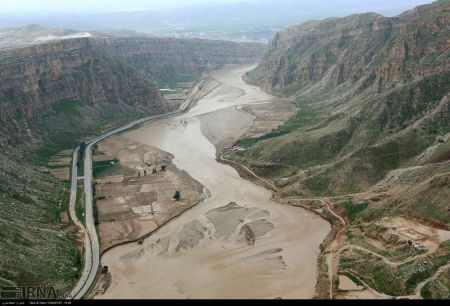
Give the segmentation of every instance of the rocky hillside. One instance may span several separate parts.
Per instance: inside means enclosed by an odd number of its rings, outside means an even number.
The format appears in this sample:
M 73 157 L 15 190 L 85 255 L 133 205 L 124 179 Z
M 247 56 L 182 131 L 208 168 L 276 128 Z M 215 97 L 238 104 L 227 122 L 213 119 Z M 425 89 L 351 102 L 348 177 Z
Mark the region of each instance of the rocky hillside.
M 272 41 L 262 63 L 246 77 L 248 81 L 260 85 L 277 94 L 292 97 L 301 110 L 285 124 L 235 157 L 250 165 L 258 172 L 278 182 L 282 195 L 343 195 L 373 190 L 390 194 L 389 188 L 401 185 L 404 193 L 380 202 L 375 206 L 450 223 L 448 211 L 448 184 L 430 183 L 434 175 L 441 174 L 439 181 L 448 180 L 449 174 L 445 172 L 450 156 L 450 31 L 450 0 L 441 0 L 390 18 L 371 13 L 309 22 L 278 33 Z M 420 185 L 415 194 L 423 199 L 433 192 L 433 210 L 420 208 L 420 203 L 411 200 L 411 190 Z M 402 169 L 411 174 L 401 181 L 392 171 Z M 278 165 L 277 172 L 265 167 L 268 163 Z M 394 176 L 390 182 L 382 181 L 389 174 Z M 412 173 L 416 173 L 418 177 L 411 178 Z M 284 178 L 279 180 L 281 172 Z
M 163 112 L 174 108 L 161 98 L 159 91 L 149 79 L 155 80 L 184 78 L 193 79 L 198 78 L 203 71 L 222 67 L 227 64 L 237 64 L 255 61 L 261 56 L 264 48 L 256 44 L 239 44 L 231 42 L 200 40 L 152 38 L 135 38 L 101 39 L 80 38 L 37 45 L 19 49 L 5 50 L 0 52 L 0 145 L 3 149 L 9 143 L 46 137 L 47 133 L 55 132 L 56 125 L 66 132 L 80 133 L 80 128 L 76 121 L 84 121 L 84 129 L 91 130 L 103 120 L 109 120 L 111 115 L 134 113 L 147 114 Z
M 388 18 L 373 13 L 354 15 L 344 18 L 332 18 L 321 21 L 312 21 L 297 27 L 290 28 L 277 34 L 270 44 L 269 49 L 264 61 L 254 74 L 258 81 L 268 87 L 285 93 L 296 92 L 302 87 L 326 79 L 331 85 L 338 86 L 344 83 L 351 85 L 362 83 L 361 85 L 368 86 L 370 82 L 376 82 L 380 92 L 405 82 L 441 71 L 450 69 L 450 62 L 448 55 L 448 33 L 449 17 L 447 1 L 439 1 L 432 5 L 422 6 L 396 17 Z
M 132 68 L 113 58 L 94 40 L 84 38 L 56 42 L 0 52 L 0 141 L 1 145 L 0 212 L 1 239 L 0 246 L 0 283 L 11 285 L 53 285 L 65 292 L 76 279 L 81 262 L 81 256 L 75 245 L 75 230 L 67 221 L 68 197 L 68 186 L 51 177 L 44 165 L 48 157 L 60 150 L 76 146 L 82 136 L 98 133 L 102 128 L 145 115 L 165 112 L 173 108 L 161 96 L 157 87 Z
M 96 127 L 103 120 L 109 120 L 113 114 L 118 113 L 123 116 L 130 112 L 138 112 L 144 114 L 152 114 L 164 112 L 172 108 L 162 98 L 157 87 L 133 69 L 114 59 L 92 39 L 78 39 L 74 40 L 66 40 L 55 43 L 38 45 L 22 49 L 0 52 L 0 120 L 2 128 L 0 132 L 1 143 L 3 148 L 9 143 L 22 142 L 32 142 L 39 139 L 48 144 L 48 137 L 61 138 L 61 132 L 79 133 L 84 129 L 89 132 L 89 126 Z M 82 121 L 83 127 L 79 128 Z
M 257 51 L 256 46 L 245 46 L 226 42 L 150 39 L 146 43 L 144 38 L 137 40 L 129 39 L 108 41 L 104 39 L 79 38 L 55 41 L 20 48 L 0 50 L 0 281 L 0 285 L 53 285 L 66 293 L 76 280 L 83 259 L 76 245 L 76 232 L 67 217 L 69 194 L 68 183 L 56 180 L 49 173 L 48 158 L 63 149 L 72 149 L 85 137 L 97 134 L 101 131 L 135 119 L 172 110 L 176 107 L 163 99 L 155 82 L 164 74 L 173 79 L 179 74 L 194 79 L 205 70 L 242 62 L 253 62 L 263 51 Z

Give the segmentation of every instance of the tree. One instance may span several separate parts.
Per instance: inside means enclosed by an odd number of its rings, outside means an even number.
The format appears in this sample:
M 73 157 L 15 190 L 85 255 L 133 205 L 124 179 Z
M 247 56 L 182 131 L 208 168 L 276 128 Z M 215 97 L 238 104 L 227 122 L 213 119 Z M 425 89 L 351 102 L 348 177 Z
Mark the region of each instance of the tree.
M 102 271 L 103 275 L 104 274 L 108 273 L 109 269 L 108 266 L 103 266 Z
M 173 198 L 177 201 L 179 201 L 181 199 L 181 195 L 180 191 L 175 191 L 174 197 Z

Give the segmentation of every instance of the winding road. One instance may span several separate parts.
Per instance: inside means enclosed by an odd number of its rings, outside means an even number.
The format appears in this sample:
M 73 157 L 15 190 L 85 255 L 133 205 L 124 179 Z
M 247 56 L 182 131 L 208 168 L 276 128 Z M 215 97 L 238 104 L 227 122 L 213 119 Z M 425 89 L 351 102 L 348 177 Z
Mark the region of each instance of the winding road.
M 84 178 L 85 208 L 85 219 L 86 229 L 76 215 L 76 207 L 78 174 L 77 161 L 79 156 L 80 146 L 75 149 L 73 155 L 71 173 L 71 190 L 69 210 L 71 218 L 80 231 L 85 234 L 85 243 L 84 266 L 82 274 L 76 285 L 66 299 L 81 299 L 87 294 L 95 281 L 100 263 L 100 247 L 94 217 L 92 186 L 93 173 L 92 168 L 92 158 L 93 146 L 102 140 L 113 135 L 123 132 L 140 124 L 167 118 L 185 112 L 205 82 L 205 76 L 193 89 L 190 94 L 182 104 L 178 110 L 163 114 L 143 118 L 107 132 L 87 142 L 84 157 Z

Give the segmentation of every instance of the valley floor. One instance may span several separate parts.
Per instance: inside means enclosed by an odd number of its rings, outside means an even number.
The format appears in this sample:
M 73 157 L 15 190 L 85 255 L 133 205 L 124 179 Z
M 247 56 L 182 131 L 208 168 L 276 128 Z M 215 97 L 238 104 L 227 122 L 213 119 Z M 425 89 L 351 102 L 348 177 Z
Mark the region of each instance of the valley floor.
M 112 248 L 103 255 L 102 262 L 110 271 L 100 284 L 105 290 L 100 290 L 96 298 L 330 298 L 340 299 L 383 298 L 412 298 L 447 296 L 442 290 L 448 280 L 450 253 L 450 232 L 447 227 L 406 216 L 390 215 L 362 220 L 357 218 L 365 209 L 401 191 L 396 184 L 392 185 L 394 174 L 401 182 L 409 169 L 399 170 L 365 192 L 333 197 L 286 196 L 279 193 L 277 179 L 266 178 L 251 166 L 242 164 L 228 154 L 241 149 L 235 140 L 261 137 L 286 120 L 298 110 L 288 99 L 275 98 L 242 81 L 242 76 L 253 67 L 247 66 L 216 71 L 206 85 L 200 99 L 189 112 L 180 116 L 151 123 L 120 136 L 119 142 L 145 151 L 140 157 L 155 154 L 171 154 L 175 172 L 181 170 L 188 174 L 185 182 L 198 182 L 204 188 L 202 196 L 207 195 L 207 199 L 196 204 L 155 231 L 151 236 L 140 243 L 127 244 Z M 121 159 L 128 163 L 135 157 L 128 152 Z M 113 151 L 120 147 L 112 139 L 108 149 Z M 167 208 L 178 205 L 167 200 Z M 282 171 L 289 173 L 292 169 L 282 166 Z M 198 193 L 193 195 L 192 204 L 199 197 Z M 189 190 L 182 190 L 183 194 L 190 196 Z M 263 168 L 277 165 L 263 164 Z
M 250 70 L 251 66 L 242 66 L 215 72 L 212 76 L 220 85 L 202 99 L 186 114 L 147 125 L 122 135 L 132 141 L 155 147 L 174 155 L 173 163 L 205 187 L 210 195 L 207 199 L 188 210 L 162 227 L 141 244 L 136 243 L 118 246 L 105 252 L 100 262 L 108 267 L 112 277 L 108 290 L 98 298 L 312 298 L 315 292 L 317 269 L 316 264 L 322 242 L 331 229 L 329 223 L 315 214 L 301 208 L 273 203 L 270 191 L 241 178 L 235 169 L 216 160 L 216 145 L 227 146 L 230 140 L 243 135 L 252 126 L 252 115 L 239 109 L 241 105 L 266 103 L 274 98 L 255 87 L 245 84 L 241 76 Z

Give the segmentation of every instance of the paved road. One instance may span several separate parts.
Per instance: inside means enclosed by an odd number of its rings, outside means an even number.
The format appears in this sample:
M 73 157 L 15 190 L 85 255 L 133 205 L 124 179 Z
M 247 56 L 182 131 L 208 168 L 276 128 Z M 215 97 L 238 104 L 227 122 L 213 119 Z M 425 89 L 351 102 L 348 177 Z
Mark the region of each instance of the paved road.
M 80 232 L 85 234 L 85 258 L 86 258 L 83 271 L 81 276 L 76 285 L 73 289 L 68 298 L 71 299 L 78 299 L 82 297 L 85 291 L 83 290 L 90 274 L 92 267 L 92 259 L 91 251 L 92 253 L 91 241 L 90 236 L 83 225 L 77 217 L 76 212 L 77 184 L 78 179 L 77 172 L 77 164 L 79 152 L 80 147 L 77 147 L 73 154 L 71 176 L 71 185 L 70 208 L 69 210 L 71 218 L 75 224 L 78 228 Z
M 113 135 L 124 131 L 143 123 L 162 119 L 180 114 L 186 111 L 193 99 L 201 89 L 204 83 L 203 79 L 191 92 L 187 99 L 182 104 L 177 111 L 170 112 L 165 114 L 147 117 L 130 123 L 124 126 L 109 131 L 86 143 L 84 163 L 84 181 L 86 229 L 77 217 L 75 208 L 77 193 L 77 183 L 78 179 L 77 172 L 77 163 L 79 151 L 79 147 L 75 149 L 72 162 L 71 187 L 70 210 L 70 215 L 73 221 L 80 231 L 85 233 L 85 260 L 83 272 L 77 284 L 69 295 L 68 299 L 81 299 L 88 293 L 94 282 L 97 274 L 100 262 L 100 247 L 94 219 L 93 208 L 92 183 L 93 176 L 92 167 L 92 156 L 93 146 L 102 140 Z

